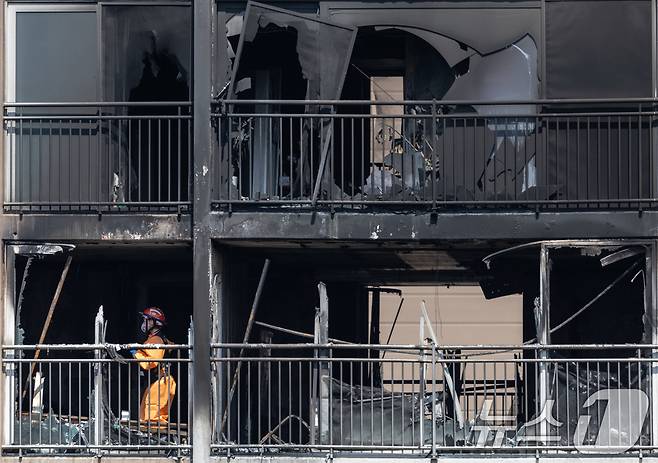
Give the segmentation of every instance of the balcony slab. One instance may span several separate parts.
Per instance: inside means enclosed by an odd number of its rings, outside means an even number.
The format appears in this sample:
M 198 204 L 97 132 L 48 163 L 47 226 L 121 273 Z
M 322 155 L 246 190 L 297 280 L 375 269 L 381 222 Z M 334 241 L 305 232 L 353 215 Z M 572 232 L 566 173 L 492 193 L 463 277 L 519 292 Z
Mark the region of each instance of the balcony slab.
M 408 241 L 509 239 L 514 240 L 532 240 L 578 238 L 658 238 L 658 211 L 545 212 L 537 214 L 529 212 L 451 212 L 416 214 L 406 214 L 386 212 L 370 213 L 273 211 L 263 212 L 212 212 L 208 218 L 211 238 L 222 240 L 257 240 L 270 241 L 283 240 L 366 241 L 373 242 Z
M 542 461 L 553 463 L 572 463 L 576 460 L 580 463 L 608 463 L 612 460 L 616 463 L 658 463 L 658 457 L 654 456 L 624 455 L 617 455 L 595 456 L 578 453 L 555 455 L 543 455 L 533 456 L 495 453 L 482 453 L 466 455 L 449 455 L 439 454 L 434 461 L 429 457 L 408 456 L 402 455 L 395 456 L 383 455 L 376 455 L 369 457 L 345 457 L 335 454 L 332 459 L 321 457 L 295 456 L 291 455 L 283 456 L 250 456 L 212 457 L 210 462 L 215 463 L 323 463 L 332 460 L 343 463 L 358 463 L 375 462 L 379 463 L 424 462 L 438 461 L 448 463 L 478 463 L 484 460 L 494 460 L 504 463 L 535 463 Z
M 140 242 L 191 241 L 191 217 L 187 215 L 175 215 L 157 214 L 139 215 L 135 214 L 125 215 L 69 215 L 13 215 L 5 214 L 0 216 L 0 228 L 3 240 L 40 240 L 128 242 L 133 241 Z

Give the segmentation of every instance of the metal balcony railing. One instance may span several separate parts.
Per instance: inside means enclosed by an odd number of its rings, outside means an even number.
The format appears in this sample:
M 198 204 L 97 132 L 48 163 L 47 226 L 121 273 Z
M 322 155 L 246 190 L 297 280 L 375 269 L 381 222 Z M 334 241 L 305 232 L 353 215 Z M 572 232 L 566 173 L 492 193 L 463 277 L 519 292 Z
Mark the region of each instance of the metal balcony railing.
M 179 212 L 188 212 L 190 208 L 190 182 L 192 143 L 191 106 L 189 102 L 150 102 L 146 103 L 5 103 L 4 108 L 5 156 L 5 188 L 4 209 L 8 212 Z
M 443 453 L 554 453 L 570 451 L 605 453 L 637 452 L 655 449 L 652 389 L 652 353 L 657 346 L 624 345 L 522 346 L 437 346 L 218 344 L 213 346 L 213 362 L 220 379 L 215 390 L 217 405 L 212 449 L 217 453 L 233 455 L 268 454 L 404 454 L 432 456 Z
M 187 454 L 191 446 L 188 430 L 191 408 L 188 403 L 191 368 L 190 345 L 127 345 L 113 347 L 127 349 L 166 349 L 165 358 L 140 361 L 127 354 L 123 358 L 107 354 L 110 344 L 82 345 L 15 345 L 2 347 L 2 357 L 5 404 L 2 418 L 5 422 L 2 449 L 5 454 L 67 454 L 163 456 L 181 456 Z
M 652 100 L 545 100 L 526 102 L 474 102 L 414 101 L 382 102 L 360 101 L 258 101 L 228 100 L 216 107 L 213 115 L 219 139 L 219 149 L 215 156 L 214 207 L 239 207 L 324 206 L 354 208 L 381 206 L 406 209 L 479 208 L 509 208 L 539 210 L 638 209 L 653 207 L 657 200 L 654 138 L 656 107 Z

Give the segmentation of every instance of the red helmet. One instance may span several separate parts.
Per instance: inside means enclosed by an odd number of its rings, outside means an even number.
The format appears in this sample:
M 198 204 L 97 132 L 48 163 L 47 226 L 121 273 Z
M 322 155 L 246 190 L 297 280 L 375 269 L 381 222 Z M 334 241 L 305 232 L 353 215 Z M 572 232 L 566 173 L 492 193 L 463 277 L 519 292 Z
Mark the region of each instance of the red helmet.
M 149 307 L 144 310 L 142 314 L 143 318 L 150 318 L 163 325 L 167 324 L 166 323 L 166 318 L 163 311 L 157 307 Z

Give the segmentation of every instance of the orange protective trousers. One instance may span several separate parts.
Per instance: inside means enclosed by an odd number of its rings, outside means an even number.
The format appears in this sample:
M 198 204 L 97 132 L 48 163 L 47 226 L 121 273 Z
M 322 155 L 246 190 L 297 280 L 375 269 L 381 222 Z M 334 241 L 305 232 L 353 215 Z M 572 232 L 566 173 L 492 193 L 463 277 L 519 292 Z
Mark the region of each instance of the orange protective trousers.
M 154 349 L 141 349 L 135 352 L 135 358 L 139 360 L 144 360 L 139 362 L 140 368 L 146 371 L 151 371 L 151 378 L 156 373 L 157 379 L 145 390 L 140 403 L 140 420 L 154 422 L 167 423 L 169 419 L 169 411 L 176 392 L 176 383 L 174 379 L 171 375 L 166 373 L 163 363 L 158 361 L 163 359 L 165 354 L 165 349 L 158 348 Z M 150 335 L 144 344 L 164 344 L 163 340 L 160 336 L 154 335 Z

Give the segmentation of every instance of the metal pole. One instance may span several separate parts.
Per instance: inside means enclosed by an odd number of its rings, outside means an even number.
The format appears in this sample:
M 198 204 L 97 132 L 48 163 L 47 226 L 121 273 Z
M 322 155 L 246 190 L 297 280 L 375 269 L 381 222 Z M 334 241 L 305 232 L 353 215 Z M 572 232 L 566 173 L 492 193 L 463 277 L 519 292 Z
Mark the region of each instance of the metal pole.
M 421 349 L 419 355 L 420 364 L 419 367 L 419 380 L 420 384 L 419 403 L 421 404 L 419 412 L 419 448 L 422 449 L 424 445 L 424 403 L 426 387 L 425 375 L 426 355 L 425 349 Z M 419 324 L 419 345 L 424 346 L 427 344 L 425 338 L 425 331 L 424 333 L 425 324 L 423 315 L 421 314 Z
M 313 193 L 311 200 L 313 207 L 316 205 L 322 185 L 323 178 L 326 178 L 328 188 L 333 188 L 333 180 L 331 176 L 332 171 L 325 175 L 326 164 L 329 154 L 329 147 L 333 137 L 333 125 L 330 123 L 328 128 L 326 132 L 326 135 L 322 149 L 321 157 Z M 334 115 L 334 109 L 332 106 L 331 114 Z M 320 130 L 324 131 L 324 127 L 320 126 Z M 333 118 L 329 119 L 331 123 Z M 323 125 L 321 121 L 319 125 Z
M 258 321 L 255 321 L 254 324 L 261 327 L 271 329 L 271 330 L 302 337 L 302 338 L 315 339 L 315 337 L 313 334 L 301 332 L 296 330 L 289 329 L 275 325 Z M 352 345 L 358 343 L 354 343 L 334 338 L 329 337 L 328 341 L 335 344 Z
M 270 264 L 270 259 L 266 259 L 262 270 L 256 293 L 254 299 L 243 339 L 242 344 L 248 343 L 251 331 L 253 327 L 258 307 L 266 279 Z M 223 431 L 226 424 L 228 413 L 240 373 L 242 362 L 238 361 L 233 377 L 229 394 L 226 403 L 220 427 L 220 436 Z M 244 348 L 240 348 L 239 357 L 242 357 L 244 353 Z
M 437 351 L 437 357 L 442 364 L 442 367 L 445 380 L 452 398 L 456 417 L 460 429 L 463 429 L 464 425 L 464 419 L 463 414 L 452 376 L 447 365 L 442 361 L 444 358 L 442 351 Z M 438 339 L 435 334 L 428 314 L 425 305 L 424 299 L 421 304 L 422 317 L 427 325 L 431 337 L 435 347 L 438 346 Z
M 103 439 L 103 426 L 104 420 L 102 402 L 103 387 L 102 362 L 96 362 L 94 366 L 94 398 L 93 409 L 94 413 L 93 417 L 94 421 L 93 425 L 94 433 L 94 445 L 98 446 L 102 445 Z M 103 306 L 100 306 L 95 319 L 95 328 L 94 332 L 95 336 L 94 342 L 98 345 L 104 343 L 103 329 L 104 327 L 104 315 Z M 94 351 L 94 358 L 99 361 L 102 357 L 101 350 L 97 348 Z M 97 447 L 96 452 L 100 455 L 101 450 Z
M 328 363 L 320 360 L 316 363 L 317 371 L 317 377 L 319 388 L 319 400 L 316 417 L 319 417 L 318 424 L 319 443 L 326 445 L 331 443 L 330 422 L 330 415 L 329 392 L 328 384 L 331 380 Z M 329 342 L 328 331 L 329 310 L 326 286 L 323 282 L 319 282 L 318 287 L 320 306 L 315 315 L 315 336 L 314 343 L 321 345 L 325 345 Z M 328 354 L 327 349 L 317 349 L 317 355 L 319 359 L 327 358 Z M 326 378 L 327 384 L 324 383 Z
M 194 383 L 194 369 L 192 368 L 193 364 L 193 350 L 190 348 L 187 353 L 190 362 L 187 366 L 188 396 L 188 436 L 192 436 L 194 428 L 193 427 L 194 423 L 192 414 L 194 403 L 194 389 L 192 386 Z M 192 320 L 188 329 L 188 344 L 191 348 L 194 344 L 194 325 Z
M 40 335 L 38 343 L 39 345 L 43 344 L 51 323 L 52 317 L 60 297 L 63 286 L 69 270 L 72 258 L 69 254 L 66 261 L 53 298 L 50 305 L 49 310 Z M 26 382 L 26 386 L 23 390 L 23 399 L 27 391 L 27 382 L 34 373 L 36 362 L 31 367 L 29 376 Z M 34 359 L 35 361 L 39 359 L 41 350 L 39 347 L 35 352 Z
M 370 337 L 369 344 L 380 344 L 380 323 L 381 301 L 381 292 L 375 288 L 372 292 L 371 317 L 370 328 Z M 381 369 L 381 364 L 377 363 L 371 363 L 373 382 L 376 387 L 381 387 L 382 381 L 380 367 Z M 369 349 L 369 358 L 379 358 L 380 352 L 378 350 Z
M 542 245 L 540 251 L 540 286 L 539 313 L 537 317 L 537 332 L 538 344 L 543 345 L 550 344 L 550 264 L 549 247 Z M 548 399 L 549 384 L 548 363 L 540 362 L 539 367 L 539 413 L 543 413 Z M 546 420 L 541 420 L 540 425 L 540 436 L 548 436 L 548 424 Z M 538 352 L 540 359 L 548 359 L 548 352 L 543 349 Z M 549 410 L 545 412 L 550 414 Z
M 657 49 L 658 33 L 657 29 L 658 25 L 658 13 L 656 9 L 656 0 L 651 0 L 651 76 L 652 98 L 658 97 L 658 51 Z M 658 174 L 657 170 L 658 162 L 658 127 L 655 126 L 655 117 L 650 117 L 649 148 L 651 151 L 651 162 L 652 166 L 649 193 L 651 198 L 658 196 Z M 640 126 L 637 130 L 641 130 Z

